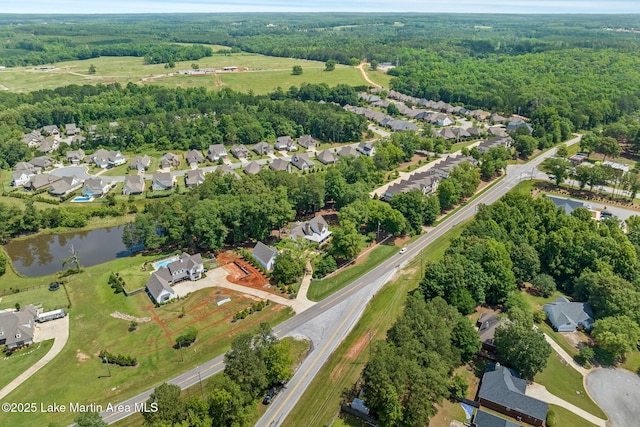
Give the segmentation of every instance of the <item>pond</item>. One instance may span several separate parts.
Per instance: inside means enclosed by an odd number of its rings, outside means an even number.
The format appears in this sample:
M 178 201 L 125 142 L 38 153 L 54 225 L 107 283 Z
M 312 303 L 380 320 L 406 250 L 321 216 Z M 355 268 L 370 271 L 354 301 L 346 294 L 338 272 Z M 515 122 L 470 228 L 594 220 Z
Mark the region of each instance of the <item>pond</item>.
M 71 257 L 71 248 L 72 244 L 77 253 L 81 266 L 87 267 L 111 261 L 117 258 L 129 256 L 130 252 L 122 242 L 122 237 L 124 226 L 120 226 L 93 230 L 45 235 L 40 235 L 25 239 L 12 241 L 5 246 L 6 250 L 18 272 L 25 276 L 40 276 L 52 274 L 61 271 L 63 260 Z M 69 265 L 64 268 L 73 267 Z

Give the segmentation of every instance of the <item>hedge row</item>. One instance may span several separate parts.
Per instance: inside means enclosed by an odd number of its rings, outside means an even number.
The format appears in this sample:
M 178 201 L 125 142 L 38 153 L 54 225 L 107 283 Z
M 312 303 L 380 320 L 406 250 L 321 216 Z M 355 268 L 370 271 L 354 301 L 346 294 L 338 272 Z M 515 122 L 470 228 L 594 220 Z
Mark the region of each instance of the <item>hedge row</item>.
M 121 355 L 123 354 L 114 355 L 110 353 L 103 349 L 99 354 L 99 356 L 103 363 L 109 363 L 114 364 L 120 366 L 137 366 L 137 359 L 133 357 L 129 356 Z
M 253 313 L 262 311 L 265 307 L 269 305 L 269 300 L 264 300 L 257 303 L 253 304 L 248 308 L 237 313 L 234 316 L 232 321 L 240 320 L 245 318 Z

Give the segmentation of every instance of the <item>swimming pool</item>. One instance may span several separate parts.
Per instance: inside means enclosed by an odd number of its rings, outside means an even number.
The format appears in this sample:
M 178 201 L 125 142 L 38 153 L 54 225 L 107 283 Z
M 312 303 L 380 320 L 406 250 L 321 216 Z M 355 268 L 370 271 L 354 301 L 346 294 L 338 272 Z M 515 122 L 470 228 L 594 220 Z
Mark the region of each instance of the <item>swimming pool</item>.
M 165 267 L 169 264 L 179 259 L 178 257 L 173 257 L 163 260 L 159 261 L 153 264 L 155 269 L 157 270 L 158 269 L 161 267 Z
M 94 198 L 92 197 L 88 197 L 82 196 L 80 197 L 76 197 L 71 201 L 74 202 L 90 202 L 94 200 Z

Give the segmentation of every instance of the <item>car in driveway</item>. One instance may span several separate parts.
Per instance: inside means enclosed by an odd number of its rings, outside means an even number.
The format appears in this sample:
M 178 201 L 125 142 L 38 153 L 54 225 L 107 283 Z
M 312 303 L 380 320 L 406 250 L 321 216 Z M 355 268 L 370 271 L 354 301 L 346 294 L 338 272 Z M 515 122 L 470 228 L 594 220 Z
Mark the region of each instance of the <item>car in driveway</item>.
M 399 254 L 403 254 L 407 252 L 408 248 L 407 247 L 403 247 L 399 252 Z

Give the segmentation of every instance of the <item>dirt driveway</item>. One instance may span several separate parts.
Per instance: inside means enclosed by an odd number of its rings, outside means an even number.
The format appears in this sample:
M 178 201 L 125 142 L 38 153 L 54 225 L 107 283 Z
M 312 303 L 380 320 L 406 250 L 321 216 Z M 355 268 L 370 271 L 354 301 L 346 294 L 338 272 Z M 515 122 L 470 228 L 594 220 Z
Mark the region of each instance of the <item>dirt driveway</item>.
M 592 371 L 586 378 L 586 385 L 589 393 L 595 401 L 607 414 L 615 427 L 625 427 L 640 426 L 640 377 L 627 370 L 610 368 L 600 368 Z

